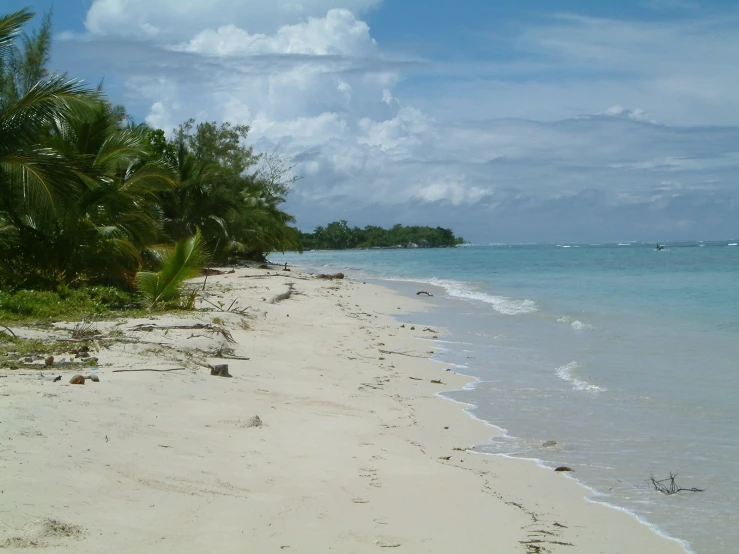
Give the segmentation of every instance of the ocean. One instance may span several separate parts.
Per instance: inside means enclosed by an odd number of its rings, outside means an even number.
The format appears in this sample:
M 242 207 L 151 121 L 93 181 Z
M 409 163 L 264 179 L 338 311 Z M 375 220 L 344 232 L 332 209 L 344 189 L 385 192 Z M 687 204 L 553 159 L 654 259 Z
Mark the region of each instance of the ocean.
M 702 554 L 736 553 L 739 549 L 739 248 L 732 240 L 718 242 L 668 243 L 663 251 L 644 243 L 468 246 L 450 249 L 425 249 L 322 251 L 271 256 L 272 261 L 293 263 L 321 272 L 344 271 L 349 277 L 375 281 L 412 295 L 418 290 L 432 290 L 431 309 L 422 315 L 406 314 L 400 318 L 442 328 L 446 332 L 435 341 L 436 359 L 456 371 L 476 378 L 474 385 L 443 395 L 470 405 L 470 413 L 505 430 L 503 434 L 475 448 L 480 452 L 536 459 L 546 466 L 566 465 L 575 470 L 572 475 L 592 490 L 589 498 L 628 511 L 663 534 L 684 541 L 687 550 Z M 655 491 L 648 478 L 665 479 L 672 473 L 678 486 L 704 490 L 668 495 Z

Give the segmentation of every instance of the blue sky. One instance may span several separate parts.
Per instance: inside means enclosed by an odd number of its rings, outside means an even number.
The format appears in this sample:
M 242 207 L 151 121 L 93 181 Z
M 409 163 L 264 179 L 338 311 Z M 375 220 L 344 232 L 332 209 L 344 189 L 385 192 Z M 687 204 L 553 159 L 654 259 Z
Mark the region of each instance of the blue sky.
M 56 37 L 52 66 L 96 84 L 104 77 L 106 92 L 139 120 L 167 130 L 190 117 L 250 124 L 252 141 L 260 151 L 275 148 L 296 161 L 300 179 L 287 205 L 305 230 L 341 217 L 356 225 L 406 223 L 450 226 L 475 242 L 705 239 L 738 237 L 739 224 L 739 6 L 735 1 L 653 0 L 609 2 L 578 0 L 520 0 L 516 3 L 490 0 L 300 0 L 266 2 L 246 0 L 67 0 L 57 3 L 54 19 Z M 28 5 L 41 13 L 53 2 L 4 0 L 5 12 Z

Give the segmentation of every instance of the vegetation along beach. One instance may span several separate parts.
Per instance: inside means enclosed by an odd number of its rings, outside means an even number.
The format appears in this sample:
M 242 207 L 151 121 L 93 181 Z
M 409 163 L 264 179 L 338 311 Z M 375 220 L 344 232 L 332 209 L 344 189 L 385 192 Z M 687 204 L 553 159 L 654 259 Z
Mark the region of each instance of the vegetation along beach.
M 575 8 L 565 2 L 495 6 L 470 0 L 454 8 L 372 0 L 274 2 L 93 0 L 54 6 L 48 0 L 10 0 L 0 8 L 0 550 L 4 552 L 495 553 L 510 554 L 728 554 L 737 550 L 738 377 L 739 271 L 736 182 L 739 136 L 718 81 L 705 76 L 722 68 L 699 57 L 710 47 L 691 48 L 676 66 L 650 58 L 647 71 L 638 71 L 640 55 L 666 55 L 706 30 L 730 52 L 736 35 L 714 25 L 726 7 L 708 15 L 697 3 L 655 2 Z M 712 83 L 711 93 L 690 88 L 690 70 Z M 655 105 L 656 115 L 615 101 Z M 615 60 L 635 73 L 604 71 Z

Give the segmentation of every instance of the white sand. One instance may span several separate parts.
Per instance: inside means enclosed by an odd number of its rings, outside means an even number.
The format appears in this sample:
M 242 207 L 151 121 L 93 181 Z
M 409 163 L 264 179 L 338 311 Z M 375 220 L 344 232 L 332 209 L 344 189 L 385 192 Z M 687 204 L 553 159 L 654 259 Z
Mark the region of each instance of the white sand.
M 538 467 L 535 463 L 457 451 L 485 441 L 497 430 L 469 417 L 460 405 L 434 396 L 437 391 L 459 388 L 469 380 L 427 359 L 433 344 L 413 337 L 426 337 L 420 312 L 415 332 L 384 314 L 423 310 L 423 301 L 359 282 L 307 280 L 295 272 L 249 279 L 265 270 L 239 270 L 234 274 L 208 278 L 208 299 L 227 308 L 234 298 L 256 318 L 217 312 L 147 320 L 159 326 L 207 323 L 218 317 L 237 342 L 230 347 L 250 361 L 209 359 L 201 353 L 227 343 L 221 335 L 207 330 L 129 330 L 144 320 L 98 323 L 100 331 L 123 331 L 124 336 L 147 343 L 101 341 L 99 384 L 69 385 L 72 373 L 57 366 L 43 375 L 63 375 L 60 383 L 39 379 L 36 372 L 0 370 L 0 529 L 0 547 L 10 551 L 81 552 L 358 553 L 391 551 L 417 553 L 680 553 L 680 545 L 657 535 L 629 515 L 585 500 L 587 491 L 566 475 Z M 228 363 L 233 378 L 214 377 L 201 363 Z M 294 282 L 297 294 L 274 305 L 265 301 L 287 289 L 286 282 Z M 127 368 L 171 368 L 187 364 L 187 370 L 166 372 L 112 372 Z M 414 354 L 422 357 L 380 353 L 380 349 Z M 251 426 L 253 415 L 261 419 L 263 426 Z M 247 320 L 250 330 L 239 328 Z

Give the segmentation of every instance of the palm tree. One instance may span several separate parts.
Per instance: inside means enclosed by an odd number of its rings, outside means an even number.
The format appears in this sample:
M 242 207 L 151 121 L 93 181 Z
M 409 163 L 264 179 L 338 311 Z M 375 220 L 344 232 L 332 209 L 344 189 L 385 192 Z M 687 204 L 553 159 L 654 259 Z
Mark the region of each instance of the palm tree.
M 34 83 L 26 82 L 23 89 L 18 87 L 24 80 L 14 73 L 19 67 L 13 63 L 15 44 L 23 24 L 33 17 L 32 11 L 25 9 L 0 18 L 0 130 L 0 278 L 25 276 L 33 261 L 24 258 L 39 237 L 39 228 L 53 222 L 65 202 L 79 195 L 79 183 L 76 161 L 42 143 L 42 139 L 55 127 L 61 130 L 77 119 L 86 117 L 99 100 L 99 94 L 84 87 L 77 81 L 61 76 L 44 76 Z
M 51 288 L 81 280 L 132 285 L 135 274 L 141 267 L 140 252 L 157 239 L 162 215 L 157 206 L 159 192 L 173 185 L 174 180 L 164 164 L 147 161 L 143 130 L 125 126 L 125 111 L 104 101 L 100 89 L 91 90 L 65 77 L 45 75 L 45 70 L 30 71 L 16 61 L 21 58 L 14 44 L 22 25 L 33 16 L 27 9 L 0 19 L 0 90 L 6 91 L 0 99 L 0 281 L 19 287 Z M 32 41 L 25 37 L 25 53 L 30 65 L 45 60 L 46 34 Z M 31 84 L 27 75 L 41 75 L 40 80 Z

